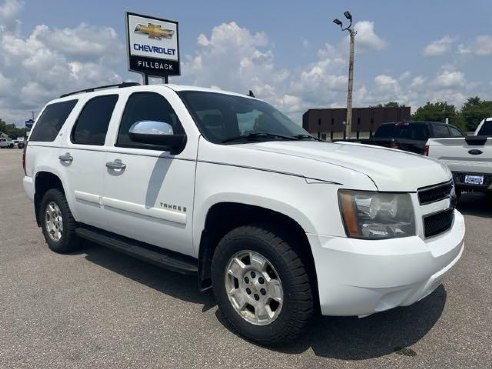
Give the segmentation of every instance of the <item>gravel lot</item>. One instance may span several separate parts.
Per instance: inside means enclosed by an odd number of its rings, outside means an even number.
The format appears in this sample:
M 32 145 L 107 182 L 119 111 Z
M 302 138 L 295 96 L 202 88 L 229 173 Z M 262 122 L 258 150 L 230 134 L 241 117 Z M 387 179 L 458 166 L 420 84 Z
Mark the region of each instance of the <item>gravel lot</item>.
M 90 243 L 82 252 L 69 255 L 58 255 L 49 251 L 34 220 L 33 207 L 24 194 L 22 187 L 21 150 L 0 150 L 0 368 L 237 368 L 467 368 L 489 368 L 492 362 L 492 201 L 481 194 L 464 194 L 459 206 L 466 217 L 466 250 L 462 259 L 442 286 L 424 300 L 412 306 L 374 315 L 367 318 L 320 318 L 308 334 L 298 343 L 275 350 L 256 346 L 241 339 L 228 330 L 218 311 L 211 293 L 199 294 L 195 278 L 174 274 Z

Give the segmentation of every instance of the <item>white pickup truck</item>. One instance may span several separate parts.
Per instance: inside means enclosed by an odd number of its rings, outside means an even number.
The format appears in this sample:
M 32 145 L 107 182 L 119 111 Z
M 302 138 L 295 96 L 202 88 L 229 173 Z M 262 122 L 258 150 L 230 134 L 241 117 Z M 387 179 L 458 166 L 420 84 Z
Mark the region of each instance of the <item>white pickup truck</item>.
M 0 136 L 0 148 L 13 148 L 14 146 L 14 145 L 13 141 L 9 138 L 1 138 Z
M 459 138 L 441 138 L 429 139 L 426 144 L 425 154 L 446 164 L 452 172 L 456 188 L 456 192 L 458 196 L 464 191 L 492 192 L 492 118 L 487 118 L 482 121 L 477 128 L 474 136 L 470 136 Z
M 179 272 L 196 274 L 201 289 L 212 287 L 223 315 L 242 336 L 262 344 L 279 344 L 296 338 L 304 331 L 317 310 L 324 315 L 363 316 L 414 303 L 430 294 L 461 256 L 464 246 L 464 218 L 455 208 L 453 181 L 449 169 L 436 161 L 417 155 L 380 147 L 346 143 L 331 144 L 319 141 L 267 103 L 251 97 L 217 90 L 175 85 L 138 86 L 123 84 L 107 89 L 93 89 L 65 95 L 48 103 L 35 123 L 24 155 L 25 173 L 23 187 L 34 203 L 35 216 L 49 247 L 56 252 L 67 253 L 82 245 L 86 239 Z

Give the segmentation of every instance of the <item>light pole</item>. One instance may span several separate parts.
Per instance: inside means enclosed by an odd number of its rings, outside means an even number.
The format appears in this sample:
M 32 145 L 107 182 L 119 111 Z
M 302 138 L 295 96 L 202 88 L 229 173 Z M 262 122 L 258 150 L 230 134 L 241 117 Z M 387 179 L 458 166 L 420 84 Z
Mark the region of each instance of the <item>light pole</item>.
M 350 11 L 345 11 L 344 15 L 349 21 L 349 25 L 344 28 L 342 22 L 337 18 L 332 21 L 340 27 L 342 31 L 348 31 L 350 36 L 350 46 L 349 69 L 348 87 L 347 98 L 347 113 L 345 130 L 346 134 L 346 138 L 350 139 L 351 135 L 352 123 L 352 102 L 353 80 L 354 56 L 354 48 L 356 31 L 352 29 L 352 17 Z

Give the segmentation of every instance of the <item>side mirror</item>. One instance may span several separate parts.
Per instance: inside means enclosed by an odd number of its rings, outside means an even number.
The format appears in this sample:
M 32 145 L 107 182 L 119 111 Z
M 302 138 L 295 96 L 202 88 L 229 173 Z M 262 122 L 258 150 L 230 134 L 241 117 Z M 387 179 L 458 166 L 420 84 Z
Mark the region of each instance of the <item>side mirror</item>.
M 132 125 L 129 130 L 129 138 L 133 141 L 148 145 L 149 149 L 158 149 L 171 152 L 171 154 L 176 154 L 182 151 L 186 143 L 186 134 L 175 134 L 172 127 L 169 123 L 157 121 L 139 121 Z

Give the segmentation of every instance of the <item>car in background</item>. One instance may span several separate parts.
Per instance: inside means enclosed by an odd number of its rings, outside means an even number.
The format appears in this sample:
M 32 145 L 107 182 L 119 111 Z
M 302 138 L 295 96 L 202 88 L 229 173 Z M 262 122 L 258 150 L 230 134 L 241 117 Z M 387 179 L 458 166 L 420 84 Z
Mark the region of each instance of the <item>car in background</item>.
M 23 140 L 15 139 L 17 140 L 13 140 L 14 146 L 15 147 L 20 149 L 24 148 L 25 144 L 25 141 Z
M 360 143 L 365 144 L 381 146 L 393 148 L 420 154 L 424 154 L 427 140 L 431 138 L 465 137 L 463 133 L 454 125 L 438 122 L 415 121 L 417 122 L 396 122 L 384 123 L 380 125 L 372 137 L 366 140 L 360 140 Z
M 478 126 L 474 134 L 476 136 L 485 136 L 492 137 L 492 117 L 490 117 L 482 120 Z
M 441 138 L 429 139 L 426 145 L 425 154 L 430 157 L 437 159 L 446 164 L 452 172 L 456 190 L 458 196 L 464 191 L 492 193 L 492 137 L 492 118 L 486 118 L 478 125 L 474 135 L 461 138 Z
M 0 138 L 0 148 L 13 148 L 14 146 L 14 145 L 13 141 L 9 138 Z

